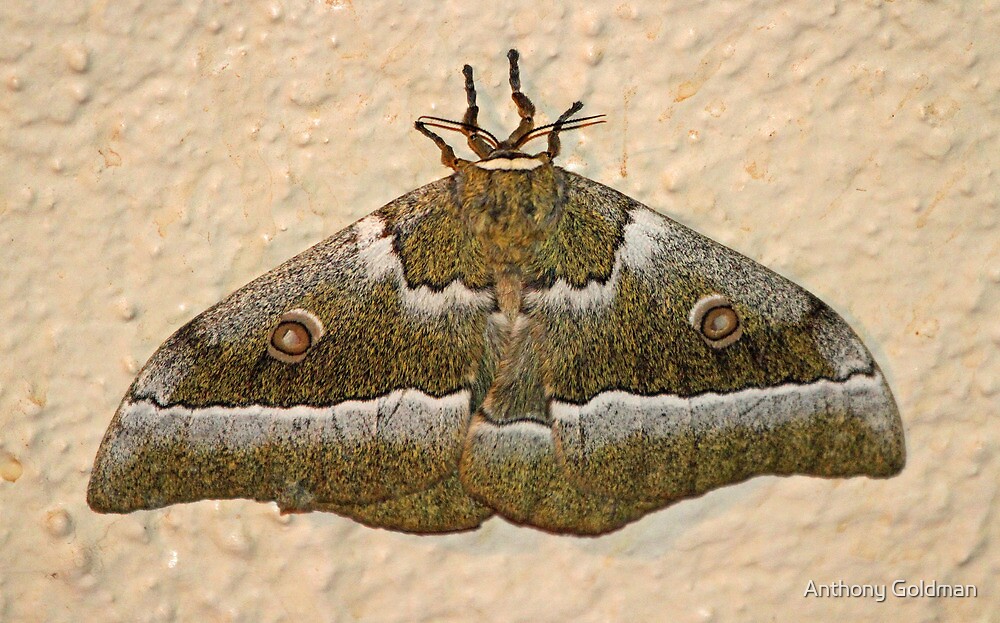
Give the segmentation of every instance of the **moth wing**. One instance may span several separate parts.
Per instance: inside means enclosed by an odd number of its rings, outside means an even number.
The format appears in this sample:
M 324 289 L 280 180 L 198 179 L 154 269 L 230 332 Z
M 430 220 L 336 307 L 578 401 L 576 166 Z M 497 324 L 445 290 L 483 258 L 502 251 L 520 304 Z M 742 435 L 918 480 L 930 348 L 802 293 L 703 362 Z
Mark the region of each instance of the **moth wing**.
M 585 192 L 575 193 L 579 202 L 628 215 L 612 271 L 604 281 L 578 290 L 559 283 L 531 295 L 529 316 L 541 327 L 537 346 L 560 458 L 572 480 L 585 490 L 613 498 L 668 502 L 761 474 L 807 474 L 821 476 L 890 476 L 902 469 L 905 455 L 901 423 L 892 394 L 871 355 L 846 322 L 815 296 L 759 264 L 603 186 L 578 177 Z M 734 343 L 720 347 L 706 338 L 694 318 L 699 302 L 718 296 L 732 304 L 742 331 Z
M 556 531 L 602 533 L 675 501 L 762 474 L 808 474 L 822 476 L 891 476 L 902 468 L 905 455 L 901 422 L 890 390 L 868 351 L 844 321 L 816 297 L 764 267 L 596 182 L 567 173 L 562 231 L 553 232 L 532 268 L 508 377 L 536 387 L 545 402 L 544 413 L 523 414 L 523 409 L 503 409 L 504 398 L 522 390 L 513 380 L 503 387 L 505 368 L 485 404 L 498 412 L 472 426 L 473 449 L 462 461 L 465 485 L 507 517 Z M 725 348 L 713 347 L 692 321 L 692 311 L 705 299 L 730 301 L 743 333 Z
M 382 527 L 427 532 L 475 527 L 493 512 L 465 495 L 454 476 L 471 413 L 489 363 L 487 317 L 495 303 L 479 248 L 456 220 L 452 204 L 454 178 L 446 178 L 407 194 L 238 290 L 176 332 L 149 360 L 125 397 L 98 451 L 87 497 L 95 511 L 121 513 L 204 499 L 243 498 L 277 502 L 283 511 L 333 510 Z M 273 331 L 287 319 L 300 319 L 313 341 L 300 361 L 288 362 L 274 356 Z M 446 256 L 427 252 L 440 247 L 456 250 Z

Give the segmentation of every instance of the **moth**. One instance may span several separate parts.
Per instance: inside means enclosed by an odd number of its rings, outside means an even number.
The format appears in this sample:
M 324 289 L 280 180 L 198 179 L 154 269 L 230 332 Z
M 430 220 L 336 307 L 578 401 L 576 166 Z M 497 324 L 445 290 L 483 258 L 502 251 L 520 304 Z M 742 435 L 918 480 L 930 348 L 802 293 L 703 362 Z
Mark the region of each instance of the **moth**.
M 772 271 L 605 186 L 556 166 L 561 133 L 601 122 L 601 116 L 578 117 L 579 101 L 549 125 L 534 126 L 535 105 L 521 91 L 518 53 L 509 51 L 509 81 L 520 124 L 504 141 L 479 126 L 472 68 L 464 66 L 467 108 L 462 121 L 422 116 L 414 125 L 436 144 L 451 175 L 404 195 L 238 290 L 182 327 L 155 352 L 129 388 L 99 448 L 88 489 L 88 503 L 98 513 L 124 513 L 197 500 L 240 498 L 276 502 L 283 512 L 331 511 L 372 526 L 418 534 L 471 530 L 493 515 L 555 533 L 595 535 L 612 531 L 681 499 L 764 474 L 889 477 L 901 471 L 905 460 L 904 437 L 896 404 L 878 365 L 846 322 L 814 296 Z M 461 132 L 477 159 L 463 160 L 432 128 Z M 531 155 L 525 145 L 546 136 L 547 149 Z

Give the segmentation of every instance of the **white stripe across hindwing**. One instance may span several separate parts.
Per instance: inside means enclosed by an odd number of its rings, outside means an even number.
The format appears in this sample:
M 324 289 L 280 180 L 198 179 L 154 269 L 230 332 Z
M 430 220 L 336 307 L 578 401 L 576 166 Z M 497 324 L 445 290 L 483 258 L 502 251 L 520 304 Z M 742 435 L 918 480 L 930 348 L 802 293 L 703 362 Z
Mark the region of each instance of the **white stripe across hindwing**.
M 195 446 L 204 445 L 206 449 L 222 447 L 241 449 L 263 445 L 276 437 L 289 436 L 306 427 L 313 441 L 324 444 L 361 445 L 377 439 L 387 443 L 409 441 L 429 449 L 454 437 L 455 431 L 465 428 L 469 415 L 470 391 L 464 390 L 436 398 L 414 389 L 394 391 L 373 400 L 349 400 L 327 407 L 297 406 L 283 408 L 254 405 L 243 407 L 212 406 L 195 408 L 180 406 L 161 407 L 149 401 L 128 402 L 122 405 L 117 440 L 109 449 L 123 457 L 141 450 L 150 439 L 180 441 Z

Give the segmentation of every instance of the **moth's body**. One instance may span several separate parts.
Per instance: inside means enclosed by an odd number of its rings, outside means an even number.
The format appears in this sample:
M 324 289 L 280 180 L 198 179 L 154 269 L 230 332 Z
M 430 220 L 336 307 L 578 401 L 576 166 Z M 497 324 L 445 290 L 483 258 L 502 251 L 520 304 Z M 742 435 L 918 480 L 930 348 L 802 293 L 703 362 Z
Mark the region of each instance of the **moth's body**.
M 149 361 L 124 399 L 100 449 L 88 496 L 97 511 L 122 512 L 208 498 L 275 500 L 284 511 L 332 510 L 375 526 L 418 532 L 472 529 L 493 514 L 555 532 L 595 534 L 613 530 L 659 507 L 757 474 L 892 475 L 903 466 L 903 439 L 896 406 L 877 366 L 850 328 L 823 303 L 781 277 L 614 191 L 552 164 L 557 148 L 532 157 L 516 148 L 532 128 L 518 85 L 514 90 L 523 121 L 517 132 L 478 161 L 461 161 L 442 146 L 443 159 L 456 173 L 403 196 L 238 291 L 182 328 Z M 466 115 L 471 147 L 485 153 L 471 112 Z
M 484 162 L 488 164 L 499 164 L 501 168 L 483 168 L 480 163 L 466 164 L 455 176 L 456 207 L 456 224 L 469 230 L 474 236 L 474 244 L 482 250 L 484 265 L 495 292 L 499 311 L 512 323 L 521 312 L 521 303 L 525 280 L 524 267 L 531 265 L 538 246 L 552 230 L 560 215 L 560 192 L 563 182 L 561 169 L 533 158 L 495 158 Z M 504 169 L 504 164 L 517 161 L 536 163 L 531 169 Z

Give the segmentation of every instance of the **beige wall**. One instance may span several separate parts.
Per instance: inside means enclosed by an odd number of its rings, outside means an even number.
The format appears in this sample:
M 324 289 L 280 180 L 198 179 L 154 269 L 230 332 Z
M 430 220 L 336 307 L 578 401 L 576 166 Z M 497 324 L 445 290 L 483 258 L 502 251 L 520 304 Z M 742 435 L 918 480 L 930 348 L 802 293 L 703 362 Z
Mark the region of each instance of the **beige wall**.
M 0 6 L 0 568 L 0 621 L 542 621 L 999 620 L 1000 524 L 998 395 L 1000 391 L 1000 218 L 997 163 L 1000 152 L 1000 2 L 829 1 L 665 3 L 643 0 L 571 9 L 533 0 L 473 4 L 294 0 L 257 2 L 48 2 Z M 206 502 L 125 516 L 95 516 L 84 503 L 85 486 L 97 444 L 137 368 L 173 330 L 226 293 L 396 196 L 445 174 L 433 145 L 410 127 L 420 113 L 460 117 L 463 107 L 459 69 L 467 61 L 479 70 L 483 124 L 508 130 L 516 119 L 504 84 L 506 48 L 521 49 L 526 90 L 549 120 L 578 98 L 610 122 L 566 137 L 563 162 L 747 254 L 807 287 L 843 314 L 869 344 L 891 381 L 906 428 L 909 462 L 901 476 L 887 481 L 761 478 L 676 505 L 602 539 L 560 538 L 493 519 L 477 532 L 443 537 L 417 537 L 366 528 L 334 515 L 279 516 L 271 504 Z M 977 584 L 976 599 L 802 597 L 809 583 L 890 584 L 897 580 Z

